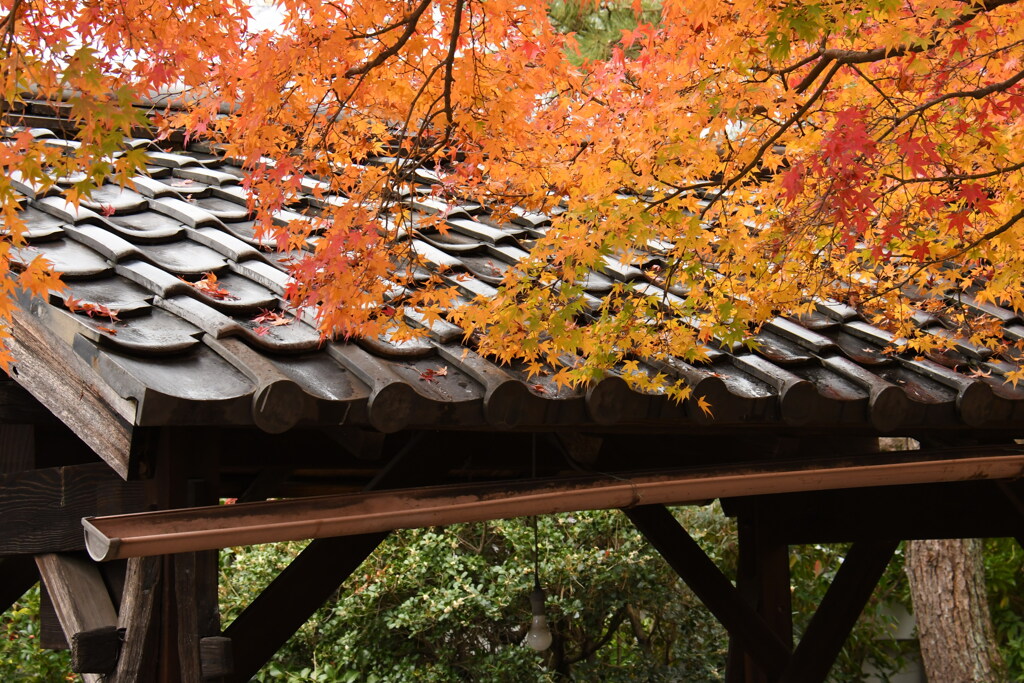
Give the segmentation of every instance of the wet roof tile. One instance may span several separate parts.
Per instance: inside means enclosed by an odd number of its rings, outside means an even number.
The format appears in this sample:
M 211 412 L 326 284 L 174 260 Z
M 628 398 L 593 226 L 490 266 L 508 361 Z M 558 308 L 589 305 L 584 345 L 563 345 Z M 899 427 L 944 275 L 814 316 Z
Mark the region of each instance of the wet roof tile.
M 682 379 L 695 393 L 683 406 L 671 405 L 662 395 L 635 391 L 615 372 L 586 388 L 568 388 L 520 363 L 499 366 L 472 351 L 461 328 L 436 315 L 404 310 L 406 320 L 425 335 L 401 340 L 390 334 L 348 343 L 324 341 L 311 324 L 316 314 L 308 309 L 295 318 L 281 301 L 296 254 L 271 253 L 272 239 L 256 239 L 239 168 L 212 154 L 150 151 L 150 176 L 137 178 L 132 188 L 104 185 L 77 208 L 33 183 L 20 180 L 29 245 L 15 254 L 22 262 L 42 255 L 64 273 L 76 312 L 60 297 L 30 303 L 28 310 L 76 353 L 88 359 L 115 391 L 138 402 L 138 424 L 251 424 L 272 432 L 303 424 L 362 424 L 388 432 L 416 425 L 505 429 L 524 424 L 567 426 L 640 424 L 682 429 L 688 425 L 849 425 L 884 433 L 904 427 L 1001 424 L 1024 417 L 1024 390 L 1002 382 L 1002 376 L 1017 369 L 1020 358 L 955 339 L 950 350 L 921 359 L 896 354 L 902 342 L 867 322 L 847 304 L 821 300 L 804 316 L 769 320 L 748 350 L 738 345 L 706 349 L 707 363 L 691 363 L 677 358 L 642 360 L 643 371 Z M 490 216 L 483 205 L 433 194 L 444 182 L 435 170 L 415 169 L 420 190 L 409 195 L 413 235 L 398 231 L 420 260 L 410 266 L 421 279 L 437 274 L 466 298 L 493 296 L 505 273 L 526 258 L 531 241 L 547 231 L 551 216 L 515 208 L 509 217 Z M 669 310 L 684 304 L 685 291 L 665 291 L 654 279 L 669 244 L 652 243 L 607 259 L 600 273 L 588 273 L 582 282 L 586 308 L 595 309 L 616 283 L 624 282 Z M 302 200 L 276 216 L 277 223 L 307 219 L 321 208 L 348 201 L 315 178 L 301 178 Z M 1009 339 L 1024 339 L 1024 320 L 1014 311 L 962 294 L 954 304 L 1001 322 Z M 944 335 L 941 316 L 921 309 L 918 324 Z M 695 403 L 698 396 L 713 404 L 710 415 Z M 373 163 L 396 164 L 400 159 L 379 159 Z M 75 146 L 49 138 L 73 153 Z

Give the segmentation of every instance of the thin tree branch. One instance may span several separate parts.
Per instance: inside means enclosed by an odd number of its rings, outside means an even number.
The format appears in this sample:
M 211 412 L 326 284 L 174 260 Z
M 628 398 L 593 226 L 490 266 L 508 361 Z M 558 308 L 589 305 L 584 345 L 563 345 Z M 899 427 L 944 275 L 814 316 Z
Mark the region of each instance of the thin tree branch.
M 401 23 L 405 24 L 405 30 L 395 43 L 384 49 L 371 59 L 358 66 L 351 67 L 344 74 L 346 79 L 365 74 L 384 63 L 388 59 L 398 53 L 415 32 L 419 19 L 432 2 L 432 0 L 422 0 L 418 6 Z

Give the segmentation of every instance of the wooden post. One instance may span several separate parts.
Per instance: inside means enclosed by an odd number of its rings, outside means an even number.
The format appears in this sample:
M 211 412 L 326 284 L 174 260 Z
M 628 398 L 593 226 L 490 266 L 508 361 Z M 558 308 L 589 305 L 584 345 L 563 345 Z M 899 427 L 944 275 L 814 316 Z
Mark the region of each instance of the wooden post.
M 737 516 L 738 544 L 737 591 L 765 621 L 791 653 L 793 645 L 792 618 L 788 546 L 774 534 L 769 510 L 755 499 Z M 727 683 L 768 683 L 770 677 L 749 655 L 735 638 L 730 638 L 726 677 Z
M 129 558 L 126 575 L 124 596 L 120 606 L 118 625 L 123 631 L 123 645 L 116 670 L 106 683 L 129 683 L 140 681 L 155 680 L 157 647 L 162 573 L 162 558 L 157 557 Z

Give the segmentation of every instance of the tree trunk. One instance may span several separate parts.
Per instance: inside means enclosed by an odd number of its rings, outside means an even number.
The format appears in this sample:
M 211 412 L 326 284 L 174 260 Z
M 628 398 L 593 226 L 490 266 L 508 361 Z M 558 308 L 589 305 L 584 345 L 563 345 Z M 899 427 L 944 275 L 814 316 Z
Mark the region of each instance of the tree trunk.
M 1003 664 L 997 649 L 987 601 L 981 551 L 983 545 L 977 540 L 927 540 L 909 542 L 907 546 L 905 568 L 909 580 L 922 658 L 929 683 L 988 683 L 1002 679 Z

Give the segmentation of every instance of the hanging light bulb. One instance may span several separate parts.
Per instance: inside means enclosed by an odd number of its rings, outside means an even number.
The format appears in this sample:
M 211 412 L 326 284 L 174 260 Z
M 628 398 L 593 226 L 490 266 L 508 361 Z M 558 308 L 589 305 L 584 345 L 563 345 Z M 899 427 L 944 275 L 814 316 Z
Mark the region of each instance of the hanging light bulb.
M 539 582 L 535 582 L 535 587 L 530 596 L 530 600 L 532 611 L 532 620 L 530 628 L 526 636 L 526 645 L 535 651 L 544 651 L 552 645 L 552 635 L 544 613 L 545 591 L 540 587 Z

